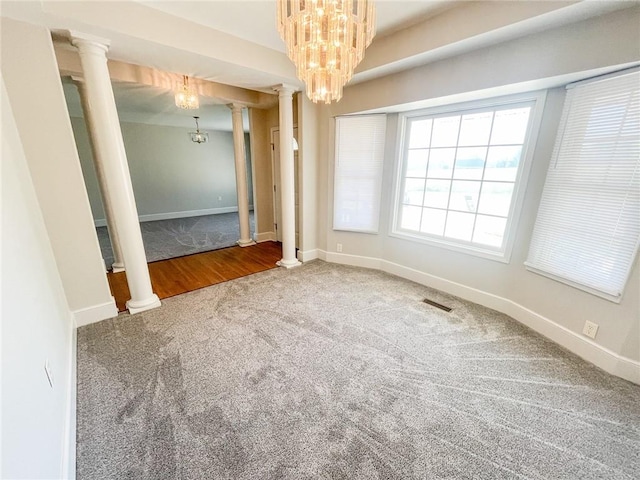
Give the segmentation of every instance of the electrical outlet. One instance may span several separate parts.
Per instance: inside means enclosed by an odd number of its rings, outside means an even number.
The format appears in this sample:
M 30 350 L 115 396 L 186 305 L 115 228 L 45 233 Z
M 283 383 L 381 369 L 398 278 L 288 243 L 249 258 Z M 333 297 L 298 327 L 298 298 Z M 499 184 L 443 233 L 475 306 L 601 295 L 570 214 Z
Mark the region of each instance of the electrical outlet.
M 583 334 L 593 339 L 595 339 L 599 326 L 596 324 L 592 322 L 588 321 L 586 321 L 583 330 Z
M 44 366 L 45 372 L 47 376 L 47 378 L 52 389 L 54 386 L 54 378 L 52 369 L 48 359 L 47 359 Z
M 340 243 L 338 243 L 336 249 L 337 252 L 340 253 L 342 252 L 342 244 Z

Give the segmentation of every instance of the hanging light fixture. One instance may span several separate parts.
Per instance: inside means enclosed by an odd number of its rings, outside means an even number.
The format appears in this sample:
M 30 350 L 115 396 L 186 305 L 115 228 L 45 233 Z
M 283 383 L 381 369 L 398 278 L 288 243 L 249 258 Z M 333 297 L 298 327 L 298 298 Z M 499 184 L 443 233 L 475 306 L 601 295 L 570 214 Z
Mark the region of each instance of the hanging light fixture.
M 176 92 L 175 95 L 175 103 L 177 107 L 184 109 L 199 109 L 199 98 L 196 89 L 189 82 L 189 77 L 184 74 L 182 84 Z
M 194 132 L 190 132 L 190 135 L 191 141 L 199 144 L 208 142 L 208 133 L 206 132 L 201 132 L 199 129 L 199 124 L 198 122 L 199 118 L 198 116 L 194 116 L 195 121 L 196 125 L 196 131 Z
M 305 82 L 307 96 L 315 103 L 321 101 L 327 104 L 341 99 L 344 85 L 352 78 L 355 68 L 363 58 L 365 49 L 371 42 L 375 34 L 375 8 L 372 0 L 278 0 L 277 10 L 278 18 L 278 30 L 287 47 L 287 54 L 296 66 L 298 78 Z

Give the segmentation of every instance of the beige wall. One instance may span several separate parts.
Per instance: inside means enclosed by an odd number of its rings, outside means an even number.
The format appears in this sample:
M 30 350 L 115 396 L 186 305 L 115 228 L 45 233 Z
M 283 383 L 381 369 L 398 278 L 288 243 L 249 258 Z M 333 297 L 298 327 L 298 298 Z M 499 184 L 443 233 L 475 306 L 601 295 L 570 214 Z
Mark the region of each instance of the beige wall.
M 406 104 L 487 89 L 506 86 L 613 65 L 638 61 L 640 36 L 638 27 L 640 7 L 622 10 L 540 33 L 509 41 L 395 74 L 347 87 L 343 98 L 339 103 L 331 105 L 331 114 L 335 115 Z
M 209 131 L 209 142 L 201 144 L 191 142 L 188 134 L 190 129 L 177 127 L 121 122 L 122 130 L 138 213 L 142 220 L 154 219 L 157 215 L 169 216 L 173 213 L 186 215 L 209 210 L 237 208 L 233 137 L 232 132 L 220 131 Z M 72 117 L 72 125 L 86 183 L 94 219 L 105 220 L 86 128 L 83 118 Z M 246 144 L 248 182 L 251 186 L 250 150 L 247 133 Z M 249 188 L 249 204 L 253 204 L 253 192 Z
M 253 108 L 249 109 L 251 146 L 254 175 L 254 195 L 257 200 L 254 207 L 256 212 L 256 231 L 258 241 L 266 239 L 275 239 L 273 191 L 274 182 L 273 173 L 271 137 L 273 129 L 279 128 L 279 107 L 277 105 L 267 109 L 261 109 Z M 293 108 L 294 127 L 298 121 L 298 109 L 297 96 L 294 95 Z
M 296 223 L 298 228 L 298 221 L 303 223 L 303 230 L 301 234 L 302 250 L 309 250 L 317 248 L 317 178 L 316 171 L 318 158 L 317 123 L 317 108 L 304 96 L 304 101 L 300 102 L 301 94 L 297 93 L 293 97 L 292 107 L 294 127 L 298 127 L 299 147 L 298 159 L 305 165 L 298 172 L 296 188 L 300 190 L 301 213 Z M 269 238 L 275 240 L 273 189 L 274 184 L 271 140 L 273 130 L 279 128 L 279 105 L 266 109 L 251 108 L 249 111 L 252 158 L 254 173 L 254 188 L 256 220 L 256 232 L 259 241 Z M 303 131 L 299 128 L 304 114 L 306 121 Z M 306 232 L 306 241 L 302 239 Z M 302 136 L 306 134 L 306 141 Z
M 29 168 L 62 281 L 69 307 L 78 314 L 102 307 L 106 311 L 115 313 L 115 308 L 108 285 L 96 234 L 93 225 L 89 202 L 82 175 L 49 31 L 45 28 L 2 18 L 1 23 L 2 72 Z
M 1 478 L 73 478 L 73 455 L 75 443 L 75 433 L 72 429 L 73 381 L 73 317 L 69 308 L 30 173 L 25 154 L 3 80 L 0 79 L 2 119 L 2 157 L 1 186 L 2 219 L 1 228 L 3 233 L 1 272 L 2 280 L 1 334 L 2 369 L 1 382 L 2 398 L 0 415 L 2 419 Z M 44 371 L 45 362 L 49 363 L 54 379 L 53 389 L 49 384 Z
M 319 132 L 320 138 L 319 198 L 328 210 L 319 209 L 319 216 L 326 224 L 319 227 L 321 249 L 325 244 L 327 252 L 336 252 L 336 244 L 341 243 L 345 254 L 374 257 L 510 300 L 551 320 L 561 327 L 580 335 L 585 320 L 591 320 L 601 326 L 595 343 L 615 353 L 636 361 L 640 360 L 640 297 L 639 270 L 637 260 L 621 303 L 616 304 L 527 271 L 523 267 L 564 100 L 564 87 L 549 90 L 522 211 L 517 229 L 515 246 L 510 263 L 506 264 L 389 236 L 396 154 L 397 115 L 389 115 L 380 229 L 378 236 L 332 231 L 333 185 L 333 115 L 389 108 L 396 105 L 465 94 L 490 89 L 494 92 L 510 84 L 525 82 L 531 86 L 546 78 L 640 61 L 640 10 L 636 7 L 537 34 L 347 88 L 343 100 L 323 113 Z
M 305 252 L 309 252 L 317 249 L 318 227 L 318 201 L 317 174 L 319 158 L 318 151 L 319 145 L 318 128 L 319 124 L 318 120 L 319 108 L 307 98 L 304 92 L 296 93 L 298 136 L 298 184 L 300 205 L 299 210 L 300 215 L 299 222 L 299 247 L 304 261 Z
M 270 129 L 271 119 L 270 110 L 249 108 L 250 136 L 253 175 L 253 183 L 254 209 L 256 221 L 256 235 L 258 242 L 274 235 L 273 182 L 270 137 Z

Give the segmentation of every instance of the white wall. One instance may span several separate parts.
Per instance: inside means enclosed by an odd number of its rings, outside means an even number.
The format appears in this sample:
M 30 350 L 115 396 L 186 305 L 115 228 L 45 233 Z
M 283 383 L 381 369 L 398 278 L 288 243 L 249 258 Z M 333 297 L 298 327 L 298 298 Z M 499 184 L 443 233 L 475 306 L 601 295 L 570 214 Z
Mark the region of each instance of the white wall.
M 625 377 L 640 380 L 640 347 L 640 274 L 637 262 L 621 303 L 616 304 L 527 271 L 523 267 L 564 100 L 564 88 L 556 88 L 549 91 L 522 212 L 516 234 L 516 243 L 510 263 L 506 264 L 389 236 L 396 154 L 397 115 L 389 115 L 380 229 L 378 236 L 332 231 L 333 189 L 333 116 L 373 109 L 394 109 L 395 105 L 464 94 L 489 89 L 505 89 L 513 83 L 528 82 L 531 86 L 541 79 L 633 62 L 640 61 L 640 30 L 640 10 L 636 7 L 537 34 L 347 88 L 343 100 L 322 112 L 325 131 L 321 141 L 327 151 L 327 168 L 320 170 L 320 197 L 326 199 L 327 210 L 323 212 L 325 237 L 319 242 L 330 260 L 403 270 L 398 272 L 503 310 L 587 358 L 616 373 L 634 371 Z M 595 343 L 584 339 L 580 333 L 586 319 L 601 325 Z M 335 253 L 337 242 L 343 245 L 343 255 Z
M 96 233 L 93 225 L 89 203 L 76 150 L 50 34 L 47 28 L 1 18 L 1 69 L 26 157 L 69 306 L 79 322 L 86 323 L 114 316 L 117 312 L 108 284 Z
M 233 139 L 232 132 L 220 131 L 209 131 L 209 143 L 198 144 L 191 141 L 188 134 L 195 129 L 125 122 L 120 122 L 133 185 L 137 209 L 142 220 L 154 219 L 159 215 L 177 213 L 183 216 L 193 213 L 215 213 L 237 209 Z M 72 117 L 72 124 L 88 192 L 94 220 L 101 220 L 105 218 L 92 159 L 84 118 Z M 253 204 L 251 182 L 250 145 L 246 137 L 246 152 L 249 189 L 249 205 Z
M 1 83 L 2 135 L 2 260 L 1 265 L 2 287 L 1 344 L 2 384 L 1 412 L 2 424 L 0 477 L 10 479 L 73 478 L 74 454 L 67 446 L 75 445 L 75 431 L 71 420 L 74 415 L 74 346 L 72 313 L 69 309 L 53 253 L 4 84 L 3 78 Z M 50 363 L 54 378 L 54 388 L 50 387 L 44 369 L 46 359 Z

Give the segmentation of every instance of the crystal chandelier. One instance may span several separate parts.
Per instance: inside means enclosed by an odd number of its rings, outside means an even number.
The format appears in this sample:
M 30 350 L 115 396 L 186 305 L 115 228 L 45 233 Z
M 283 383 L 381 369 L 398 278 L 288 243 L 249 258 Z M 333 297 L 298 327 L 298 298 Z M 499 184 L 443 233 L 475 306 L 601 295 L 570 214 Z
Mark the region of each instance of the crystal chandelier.
M 352 77 L 355 68 L 363 58 L 365 49 L 371 42 L 375 34 L 375 9 L 372 0 L 278 0 L 277 10 L 278 18 L 278 30 L 287 46 L 287 54 L 296 66 L 298 78 L 305 82 L 307 96 L 315 103 L 321 101 L 327 104 L 342 97 L 343 87 Z
M 196 131 L 194 132 L 190 132 L 190 137 L 192 142 L 199 143 L 197 144 L 206 143 L 208 140 L 208 133 L 206 132 L 201 132 L 199 129 L 199 124 L 198 122 L 199 118 L 198 116 L 194 116 L 195 121 L 196 125 Z
M 184 75 L 182 84 L 176 92 L 175 95 L 175 103 L 177 107 L 184 109 L 199 109 L 199 100 L 196 88 L 190 85 L 188 76 Z

